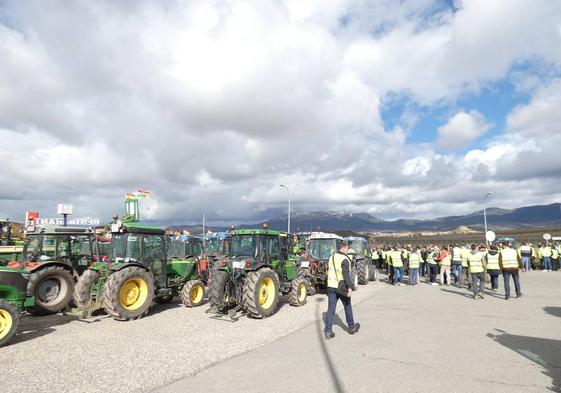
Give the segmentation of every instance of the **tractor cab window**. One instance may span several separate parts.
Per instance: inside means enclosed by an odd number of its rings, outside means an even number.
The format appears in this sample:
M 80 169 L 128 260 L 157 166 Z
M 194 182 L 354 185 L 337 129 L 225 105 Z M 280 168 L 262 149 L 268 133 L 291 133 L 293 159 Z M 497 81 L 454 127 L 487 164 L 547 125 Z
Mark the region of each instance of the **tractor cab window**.
M 351 249 L 353 250 L 355 254 L 363 254 L 365 249 L 366 243 L 361 239 L 357 240 L 353 240 L 349 241 L 349 249 Z
M 182 256 L 183 252 L 183 244 L 184 242 L 180 240 L 172 240 L 170 245 L 169 248 L 169 253 L 168 253 L 170 258 L 179 258 Z
M 255 257 L 257 254 L 257 249 L 258 243 L 255 235 L 238 235 L 232 237 L 232 246 L 231 252 L 232 256 L 242 256 Z
M 211 255 L 214 254 L 221 254 L 221 245 L 222 241 L 217 238 L 207 239 L 206 246 L 207 250 L 207 254 Z
M 161 236 L 154 236 L 146 235 L 143 237 L 144 255 L 144 259 L 161 259 L 164 255 L 164 245 L 163 240 Z
M 280 248 L 281 258 L 285 259 L 288 258 L 289 251 L 288 238 L 289 237 L 280 237 L 279 240 L 280 244 Z
M 138 235 L 132 234 L 115 234 L 112 239 L 112 248 L 113 246 L 112 258 L 113 260 L 122 259 L 127 259 L 140 260 L 140 240 Z
M 54 236 L 50 235 L 29 235 L 26 241 L 26 251 L 25 258 L 29 261 L 46 261 L 55 259 L 55 240 Z
M 309 245 L 309 253 L 312 258 L 319 260 L 325 260 L 329 259 L 331 255 L 336 249 L 336 243 L 335 239 L 311 239 Z
M 197 240 L 192 243 L 192 254 L 196 256 L 198 256 L 202 254 L 202 242 L 201 242 L 198 240 Z
M 280 238 L 276 237 L 269 236 L 267 240 L 269 245 L 268 254 L 271 259 L 278 259 L 280 256 L 280 248 L 279 239 Z

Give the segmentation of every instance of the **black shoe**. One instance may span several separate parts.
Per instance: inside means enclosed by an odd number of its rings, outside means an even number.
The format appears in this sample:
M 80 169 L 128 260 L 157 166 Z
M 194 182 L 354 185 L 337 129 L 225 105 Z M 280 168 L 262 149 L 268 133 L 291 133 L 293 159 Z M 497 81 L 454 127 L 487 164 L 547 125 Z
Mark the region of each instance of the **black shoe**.
M 505 296 L 505 300 L 509 300 L 510 296 Z
M 350 334 L 354 334 L 358 332 L 360 328 L 360 323 L 355 323 L 352 328 L 349 328 L 348 333 Z
M 331 330 L 331 332 L 324 332 L 324 333 L 326 340 L 327 340 L 331 339 L 335 337 L 335 332 L 334 334 Z

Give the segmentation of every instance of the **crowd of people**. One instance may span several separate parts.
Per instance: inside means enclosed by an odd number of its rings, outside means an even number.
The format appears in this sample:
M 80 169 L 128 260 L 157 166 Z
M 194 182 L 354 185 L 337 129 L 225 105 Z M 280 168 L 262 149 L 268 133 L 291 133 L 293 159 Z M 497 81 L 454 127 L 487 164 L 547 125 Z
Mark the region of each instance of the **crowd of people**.
M 454 285 L 460 288 L 466 287 L 472 290 L 474 299 L 485 299 L 484 290 L 488 275 L 492 290 L 496 292 L 499 288 L 499 276 L 503 277 L 505 296 L 506 301 L 511 298 L 511 277 L 514 284 L 515 294 L 518 299 L 522 296 L 520 281 L 520 272 L 528 272 L 538 270 L 549 272 L 558 270 L 560 266 L 561 245 L 540 244 L 537 248 L 528 243 L 524 243 L 516 250 L 510 242 L 505 242 L 488 246 L 483 244 L 472 244 L 468 246 L 452 245 L 448 246 L 399 246 L 379 248 L 372 251 L 372 258 L 377 267 L 388 274 L 388 282 L 396 286 L 405 285 L 404 275 L 408 274 L 408 283 L 413 286 L 418 285 L 420 277 L 427 277 L 427 282 L 433 286 L 444 285 Z

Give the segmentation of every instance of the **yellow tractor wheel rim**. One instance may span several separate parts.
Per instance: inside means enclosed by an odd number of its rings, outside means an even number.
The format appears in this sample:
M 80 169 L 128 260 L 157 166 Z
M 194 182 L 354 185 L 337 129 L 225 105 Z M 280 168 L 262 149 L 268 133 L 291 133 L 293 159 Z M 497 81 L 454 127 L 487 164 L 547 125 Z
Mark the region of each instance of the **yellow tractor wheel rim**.
M 198 284 L 193 286 L 190 293 L 191 300 L 193 304 L 197 304 L 201 302 L 203 298 L 204 294 L 204 290 L 202 286 Z
M 259 286 L 259 302 L 262 308 L 265 310 L 269 309 L 273 304 L 276 294 L 276 290 L 274 281 L 269 277 L 265 277 L 261 282 Z
M 298 285 L 297 294 L 298 300 L 299 302 L 303 302 L 306 298 L 307 294 L 307 289 L 305 284 L 303 283 L 302 283 Z
M 12 329 L 13 323 L 12 317 L 10 313 L 6 310 L 4 309 L 0 309 L 0 340 L 7 336 L 11 329 Z
M 144 279 L 140 278 L 131 278 L 125 282 L 122 286 L 120 290 L 119 297 L 121 305 L 126 309 L 131 311 L 136 310 L 146 303 L 148 295 L 148 286 Z

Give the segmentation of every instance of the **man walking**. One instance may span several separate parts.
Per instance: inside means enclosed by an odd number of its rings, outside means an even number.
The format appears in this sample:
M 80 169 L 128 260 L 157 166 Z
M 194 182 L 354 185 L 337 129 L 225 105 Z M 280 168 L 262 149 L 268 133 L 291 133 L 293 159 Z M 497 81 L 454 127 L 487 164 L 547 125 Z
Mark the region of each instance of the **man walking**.
M 350 273 L 351 262 L 347 255 L 348 249 L 348 242 L 341 242 L 338 247 L 338 251 L 333 253 L 329 260 L 327 275 L 328 279 L 327 287 L 328 307 L 325 322 L 324 334 L 326 339 L 330 339 L 336 336 L 332 330 L 333 321 L 336 309 L 337 301 L 340 299 L 344 307 L 345 315 L 349 334 L 354 334 L 360 330 L 360 324 L 354 322 L 351 301 L 352 290 L 356 289 Z M 344 286 L 347 294 L 343 294 L 338 291 L 340 281 L 344 281 Z
M 509 243 L 506 243 L 501 251 L 499 255 L 499 263 L 501 270 L 502 268 L 504 282 L 505 292 L 505 300 L 509 300 L 510 296 L 510 277 L 512 276 L 514 282 L 515 288 L 516 293 L 518 298 L 522 297 L 521 289 L 520 285 L 519 276 L 520 260 L 516 250 L 513 249 Z
M 479 298 L 484 300 L 485 276 L 483 261 L 483 254 L 477 250 L 477 246 L 474 244 L 472 244 L 470 253 L 468 255 L 468 267 L 472 280 L 471 286 L 473 291 L 473 298 L 477 300 Z

